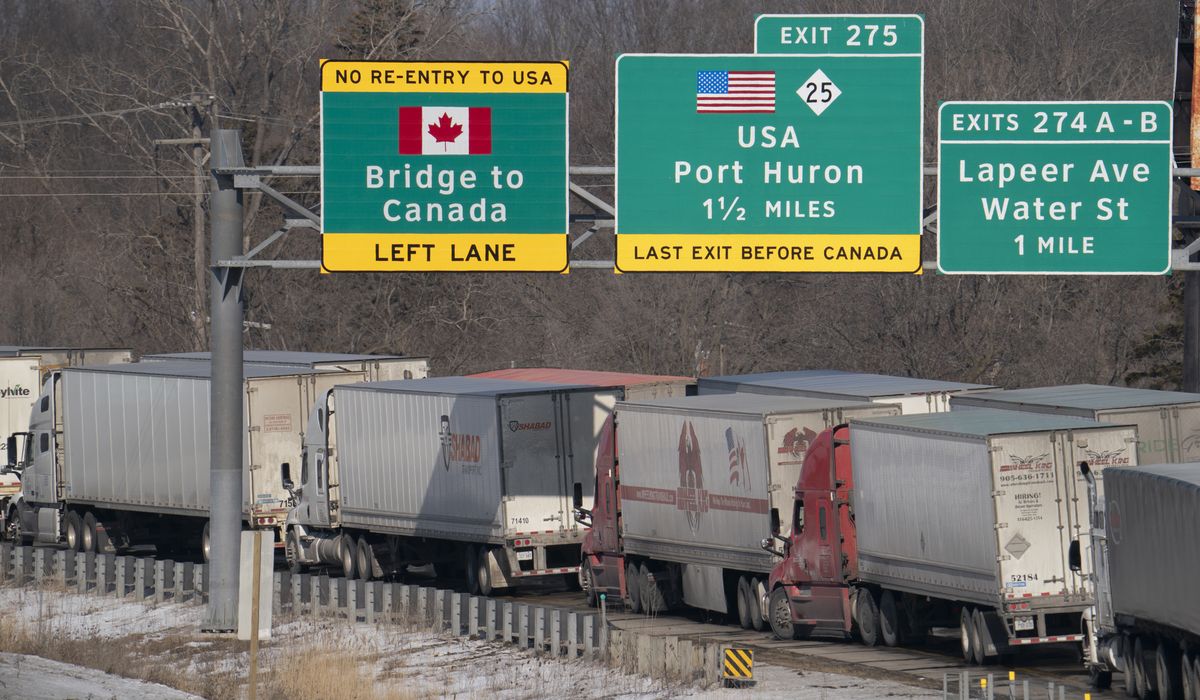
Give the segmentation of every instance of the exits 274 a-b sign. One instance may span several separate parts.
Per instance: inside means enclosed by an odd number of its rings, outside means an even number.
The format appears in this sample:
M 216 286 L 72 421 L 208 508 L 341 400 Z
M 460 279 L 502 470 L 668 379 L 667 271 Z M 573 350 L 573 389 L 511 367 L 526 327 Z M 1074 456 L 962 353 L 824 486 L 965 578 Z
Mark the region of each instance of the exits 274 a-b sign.
M 562 62 L 511 63 L 326 61 L 322 63 L 321 142 L 323 264 L 326 271 L 563 271 L 567 266 L 567 113 L 568 67 Z

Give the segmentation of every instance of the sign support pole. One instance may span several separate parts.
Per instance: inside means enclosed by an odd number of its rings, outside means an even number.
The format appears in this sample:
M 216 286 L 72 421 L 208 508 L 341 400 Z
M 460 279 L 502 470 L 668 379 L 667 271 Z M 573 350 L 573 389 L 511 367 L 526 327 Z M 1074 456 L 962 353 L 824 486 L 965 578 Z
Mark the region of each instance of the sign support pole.
M 221 267 L 218 262 L 241 256 L 242 249 L 243 210 L 242 191 L 236 187 L 233 176 L 220 173 L 218 169 L 243 166 L 240 132 L 236 130 L 213 130 L 211 135 L 212 167 L 210 209 L 211 231 L 211 340 L 210 533 L 208 604 L 203 631 L 228 632 L 237 628 L 240 531 L 242 518 L 243 435 L 243 326 L 242 267 Z
M 1200 392 L 1200 272 L 1185 270 L 1184 275 L 1184 313 L 1183 364 L 1180 390 L 1187 392 Z M 1193 31 L 1190 130 L 1191 164 L 1193 168 L 1200 167 L 1200 103 L 1200 71 L 1195 70 L 1196 60 L 1200 58 L 1200 17 L 1193 9 L 1192 26 Z M 1192 191 L 1200 191 L 1200 178 L 1193 177 L 1189 181 Z

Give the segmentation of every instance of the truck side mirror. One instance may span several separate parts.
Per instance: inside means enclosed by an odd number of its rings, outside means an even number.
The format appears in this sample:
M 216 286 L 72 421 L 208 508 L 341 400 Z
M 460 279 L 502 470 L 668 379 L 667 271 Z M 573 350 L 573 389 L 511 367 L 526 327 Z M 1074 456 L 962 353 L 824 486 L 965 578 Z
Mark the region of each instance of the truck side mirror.
M 15 435 L 9 435 L 6 441 L 7 463 L 7 468 L 15 468 L 17 463 L 17 439 Z
M 1074 572 L 1080 572 L 1082 569 L 1081 550 L 1079 540 L 1073 540 L 1069 546 L 1068 557 L 1068 562 L 1070 570 Z
M 770 526 L 772 535 L 779 535 L 781 527 L 779 509 L 774 507 L 770 509 Z
M 583 501 L 583 487 L 581 482 L 575 482 L 573 486 L 573 499 L 572 501 L 574 509 L 582 509 Z
M 281 464 L 281 479 L 283 488 L 290 492 L 294 490 L 295 485 L 291 478 L 290 471 L 290 463 L 285 462 Z

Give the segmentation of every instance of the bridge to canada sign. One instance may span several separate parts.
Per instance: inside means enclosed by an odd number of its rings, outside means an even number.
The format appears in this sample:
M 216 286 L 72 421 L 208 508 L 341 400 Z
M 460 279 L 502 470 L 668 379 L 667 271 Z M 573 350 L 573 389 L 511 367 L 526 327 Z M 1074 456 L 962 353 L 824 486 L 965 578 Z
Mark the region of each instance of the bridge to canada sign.
M 756 55 L 623 54 L 617 61 L 617 262 L 619 271 L 919 272 L 921 268 L 923 22 L 918 16 L 765 16 L 756 22 Z
M 568 264 L 568 136 L 567 125 L 568 69 L 566 62 L 410 62 L 329 60 L 321 64 L 321 169 L 323 266 L 326 271 L 564 271 Z

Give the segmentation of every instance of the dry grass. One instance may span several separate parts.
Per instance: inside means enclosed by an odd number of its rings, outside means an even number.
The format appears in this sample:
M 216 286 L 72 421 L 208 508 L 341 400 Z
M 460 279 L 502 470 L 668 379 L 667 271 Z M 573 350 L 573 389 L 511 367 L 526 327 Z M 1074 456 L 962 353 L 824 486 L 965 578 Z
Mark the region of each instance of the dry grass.
M 314 647 L 284 656 L 280 663 L 263 678 L 259 688 L 259 697 L 265 700 L 294 700 L 298 698 L 330 698 L 340 700 L 406 700 L 414 696 L 396 691 L 378 689 L 376 681 L 364 672 L 360 659 L 339 652 L 335 649 Z

